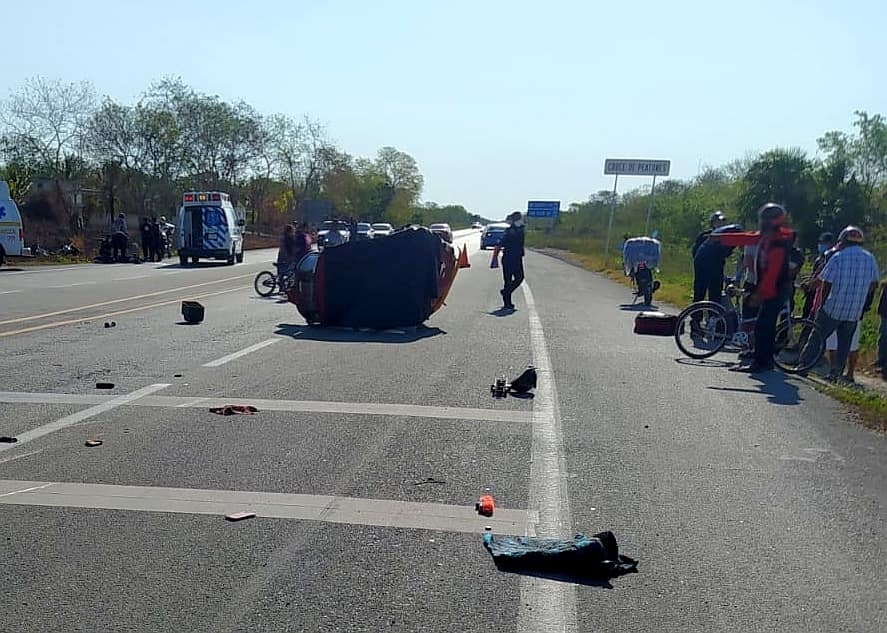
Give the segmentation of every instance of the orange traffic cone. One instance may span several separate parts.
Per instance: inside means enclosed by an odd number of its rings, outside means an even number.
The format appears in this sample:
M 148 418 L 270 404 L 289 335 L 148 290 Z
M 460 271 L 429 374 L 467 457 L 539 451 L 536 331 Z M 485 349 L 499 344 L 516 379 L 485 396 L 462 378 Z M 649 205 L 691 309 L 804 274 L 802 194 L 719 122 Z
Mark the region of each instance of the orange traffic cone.
M 467 245 L 465 245 L 461 251 L 459 256 L 458 263 L 459 269 L 470 268 L 471 266 L 468 258 L 467 251 Z

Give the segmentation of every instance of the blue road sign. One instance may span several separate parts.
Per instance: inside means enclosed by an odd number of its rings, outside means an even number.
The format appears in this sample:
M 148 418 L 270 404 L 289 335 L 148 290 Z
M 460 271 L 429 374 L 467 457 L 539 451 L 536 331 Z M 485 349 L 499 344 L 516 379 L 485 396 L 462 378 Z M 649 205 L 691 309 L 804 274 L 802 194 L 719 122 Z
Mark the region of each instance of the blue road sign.
M 527 208 L 527 216 L 533 218 L 554 218 L 558 217 L 560 209 L 560 201 L 529 201 Z

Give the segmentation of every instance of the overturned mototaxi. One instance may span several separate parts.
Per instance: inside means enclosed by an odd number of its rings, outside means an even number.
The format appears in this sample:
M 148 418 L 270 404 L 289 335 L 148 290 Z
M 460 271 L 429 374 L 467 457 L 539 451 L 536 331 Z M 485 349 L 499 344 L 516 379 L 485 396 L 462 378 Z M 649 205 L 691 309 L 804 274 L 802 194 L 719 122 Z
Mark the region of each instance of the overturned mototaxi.
M 411 227 L 381 239 L 354 241 L 320 251 L 311 251 L 302 258 L 296 267 L 296 279 L 287 296 L 310 325 L 381 329 L 416 326 L 424 322 L 443 305 L 458 271 L 458 263 L 453 247 L 425 228 Z

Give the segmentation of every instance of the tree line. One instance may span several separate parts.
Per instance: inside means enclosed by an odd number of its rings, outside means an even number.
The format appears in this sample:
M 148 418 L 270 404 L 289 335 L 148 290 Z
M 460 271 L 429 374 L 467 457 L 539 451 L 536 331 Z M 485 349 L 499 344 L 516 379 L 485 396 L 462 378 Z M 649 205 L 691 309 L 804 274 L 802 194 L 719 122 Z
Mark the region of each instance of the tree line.
M 776 148 L 717 167 L 707 168 L 690 180 L 669 179 L 656 183 L 653 200 L 650 185 L 616 196 L 613 246 L 623 234 L 643 235 L 648 209 L 651 213 L 650 230 L 658 230 L 664 246 L 679 247 L 687 245 L 706 224 L 711 211 L 722 210 L 731 221 L 742 223 L 749 231 L 756 228 L 755 212 L 762 204 L 771 201 L 783 204 L 790 213 L 790 223 L 798 233 L 800 247 L 813 249 L 820 233 L 829 231 L 836 234 L 848 224 L 860 225 L 866 232 L 868 245 L 883 263 L 887 254 L 887 132 L 887 121 L 882 115 L 856 111 L 851 132 L 828 131 L 817 140 L 818 156 L 810 156 L 800 148 Z M 575 203 L 559 219 L 555 232 L 605 239 L 613 195 L 613 191 L 598 191 L 583 202 Z
M 253 227 L 275 229 L 286 222 L 302 219 L 311 203 L 321 200 L 332 215 L 393 224 L 447 222 L 459 227 L 480 219 L 459 205 L 420 203 L 424 180 L 414 157 L 393 147 L 382 147 L 372 159 L 349 155 L 334 143 L 324 125 L 307 116 L 297 119 L 285 114 L 263 115 L 244 101 L 228 102 L 217 96 L 200 93 L 176 78 L 166 78 L 151 85 L 133 105 L 105 97 L 100 99 L 89 82 L 67 82 L 34 77 L 0 103 L 0 180 L 6 180 L 28 221 L 69 234 L 104 227 L 117 212 L 146 216 L 174 215 L 184 190 L 220 190 L 230 193 L 235 204 L 246 209 Z

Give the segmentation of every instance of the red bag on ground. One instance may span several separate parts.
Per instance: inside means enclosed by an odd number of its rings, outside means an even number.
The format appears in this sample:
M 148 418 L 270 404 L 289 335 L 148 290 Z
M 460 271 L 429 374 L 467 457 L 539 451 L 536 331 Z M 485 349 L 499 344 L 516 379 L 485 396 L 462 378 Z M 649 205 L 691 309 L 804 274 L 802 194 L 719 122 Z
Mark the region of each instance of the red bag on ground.
M 638 314 L 635 319 L 634 332 L 638 334 L 666 336 L 674 336 L 677 324 L 677 315 L 668 315 L 661 312 L 646 311 Z

